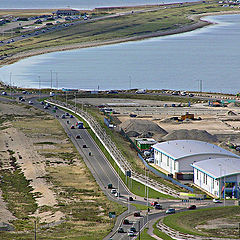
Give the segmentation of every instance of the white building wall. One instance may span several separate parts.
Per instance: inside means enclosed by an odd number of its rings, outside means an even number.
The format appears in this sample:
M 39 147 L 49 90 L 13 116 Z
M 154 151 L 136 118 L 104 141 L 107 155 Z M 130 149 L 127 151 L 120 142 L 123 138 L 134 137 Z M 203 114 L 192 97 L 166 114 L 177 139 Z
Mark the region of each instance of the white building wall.
M 194 169 L 194 184 L 195 184 L 206 191 L 218 198 L 219 196 L 220 198 L 220 192 L 221 190 L 219 186 L 219 180 L 216 180 L 210 176 L 200 171 L 195 168 Z

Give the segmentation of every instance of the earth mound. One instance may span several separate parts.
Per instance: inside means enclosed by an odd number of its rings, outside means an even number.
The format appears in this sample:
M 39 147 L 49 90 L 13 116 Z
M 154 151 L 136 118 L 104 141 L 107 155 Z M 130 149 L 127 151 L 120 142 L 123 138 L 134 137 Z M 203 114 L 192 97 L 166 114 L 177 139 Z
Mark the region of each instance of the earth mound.
M 167 132 L 154 122 L 147 120 L 134 119 L 130 119 L 120 124 L 119 127 L 123 129 L 127 134 L 130 133 L 130 134 L 134 132 L 134 133 L 138 133 L 140 135 L 144 134 L 145 135 L 153 135 L 164 136 L 168 133 Z
M 171 133 L 170 133 L 163 137 L 163 138 L 165 141 L 174 140 L 184 140 L 182 139 L 197 140 L 207 142 L 217 142 L 218 140 L 216 136 L 211 134 L 204 130 L 200 130 L 194 129 L 190 130 L 184 129 L 180 129 L 182 130 L 175 130 Z

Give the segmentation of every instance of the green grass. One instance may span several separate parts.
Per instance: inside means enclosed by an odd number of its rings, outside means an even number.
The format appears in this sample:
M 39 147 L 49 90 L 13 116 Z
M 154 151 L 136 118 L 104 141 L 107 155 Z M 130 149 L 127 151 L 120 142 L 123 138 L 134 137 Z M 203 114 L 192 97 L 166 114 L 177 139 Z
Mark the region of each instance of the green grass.
M 153 226 L 154 230 L 153 231 L 154 234 L 164 240 L 173 240 L 173 238 L 172 238 L 165 233 L 161 231 L 157 228 L 158 220 Z
M 205 236 L 212 237 L 230 237 L 234 239 L 237 238 L 237 225 L 235 229 L 226 227 L 222 232 L 223 226 L 219 229 L 204 229 L 200 230 L 196 229 L 196 226 L 207 224 L 208 221 L 216 219 L 222 219 L 221 221 L 229 222 L 233 223 L 234 222 L 237 224 L 240 220 L 239 214 L 240 214 L 240 206 L 232 206 L 230 207 L 222 207 L 202 209 L 191 211 L 183 212 L 168 216 L 164 218 L 163 223 L 172 228 L 183 233 L 195 235 Z
M 154 240 L 156 239 L 152 237 L 147 233 L 148 229 L 149 228 L 145 228 L 141 233 L 140 238 L 141 236 L 141 240 Z

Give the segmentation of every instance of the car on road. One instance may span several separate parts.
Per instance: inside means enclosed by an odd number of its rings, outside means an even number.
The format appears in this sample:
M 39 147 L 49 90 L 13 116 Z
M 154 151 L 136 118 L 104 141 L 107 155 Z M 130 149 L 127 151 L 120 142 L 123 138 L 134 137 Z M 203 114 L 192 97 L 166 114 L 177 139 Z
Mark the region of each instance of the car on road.
M 4 91 L 3 90 L 2 95 L 6 95 L 8 94 Z
M 166 210 L 166 214 L 174 214 L 175 213 L 175 209 L 174 208 L 170 208 Z
M 24 102 L 26 100 L 23 98 L 19 101 Z
M 156 204 L 155 207 L 155 209 L 160 210 L 162 209 L 162 206 L 160 204 Z
M 73 115 L 70 115 L 70 118 L 73 118 Z
M 123 224 L 128 225 L 130 224 L 130 221 L 128 219 L 124 219 L 123 222 Z
M 112 189 L 113 187 L 112 183 L 110 183 L 107 185 L 108 189 Z
M 153 206 L 155 206 L 159 203 L 155 201 L 154 201 L 150 203 L 152 207 Z
M 57 110 L 59 108 L 56 106 L 54 106 L 54 109 Z
M 64 114 L 60 117 L 63 119 L 65 119 L 66 118 Z
M 116 192 L 115 195 L 115 197 L 120 197 L 121 196 L 120 193 Z
M 30 100 L 28 103 L 32 105 L 34 103 Z
M 135 227 L 131 227 L 129 231 L 136 232 L 136 228 Z
M 129 231 L 128 234 L 129 237 L 134 237 L 135 235 L 136 234 L 132 231 Z
M 190 210 L 192 210 L 196 209 L 196 205 L 191 205 L 187 208 Z
M 128 200 L 130 201 L 134 201 L 133 197 L 130 196 Z
M 189 97 L 193 97 L 195 95 L 193 94 L 189 94 Z
M 64 114 L 67 116 L 71 115 L 67 112 Z
M 119 227 L 118 232 L 119 233 L 124 233 L 124 229 L 121 227 Z
M 87 148 L 87 147 L 84 143 L 83 148 Z
M 75 126 L 73 125 L 72 124 L 70 128 L 72 129 L 75 129 Z
M 48 109 L 48 107 L 46 106 L 44 106 L 44 109 Z
M 77 136 L 76 134 L 76 139 L 80 139 L 81 138 L 79 134 Z
M 134 212 L 134 217 L 140 217 L 141 215 L 142 214 L 138 211 L 139 212 Z
M 43 101 L 39 102 L 42 104 L 40 105 L 44 105 L 44 102 Z
M 213 199 L 213 203 L 221 203 L 223 202 L 218 199 Z

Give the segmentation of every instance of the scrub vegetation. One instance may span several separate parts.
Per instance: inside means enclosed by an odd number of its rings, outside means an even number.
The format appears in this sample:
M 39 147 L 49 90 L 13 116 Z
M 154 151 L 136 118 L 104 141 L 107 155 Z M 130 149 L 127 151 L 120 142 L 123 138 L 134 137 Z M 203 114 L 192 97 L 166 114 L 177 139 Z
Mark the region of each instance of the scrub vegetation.
M 22 115 L 4 120 L 4 124 L 7 123 L 10 130 L 7 133 L 1 130 L 1 136 L 5 135 L 9 138 L 8 134 L 11 129 L 15 134 L 10 140 L 16 149 L 10 148 L 6 151 L 1 151 L 0 160 L 1 188 L 3 200 L 5 201 L 8 210 L 12 213 L 15 218 L 9 222 L 14 226 L 14 231 L 0 231 L 0 239 L 8 240 L 13 239 L 19 240 L 20 239 L 29 240 L 34 238 L 34 221 L 37 221 L 37 239 L 73 239 L 86 239 L 90 240 L 103 239 L 111 230 L 115 222 L 107 216 L 110 211 L 114 212 L 118 215 L 124 211 L 126 207 L 108 200 L 101 190 L 79 154 L 67 136 L 59 122 L 50 116 L 33 109 L 27 110 L 24 107 L 16 105 L 16 112 L 22 111 Z M 28 177 L 32 170 L 38 172 L 42 173 L 33 177 L 45 182 L 50 191 L 52 191 L 56 202 L 55 204 L 48 204 L 48 192 L 44 195 L 47 200 L 44 200 L 46 205 L 38 204 L 38 200 L 42 197 L 42 193 L 34 191 L 34 187 L 39 181 L 26 178 L 25 173 Z M 30 166 L 27 170 L 23 165 L 26 161 Z M 19 137 L 21 143 L 18 142 L 17 132 L 24 138 Z M 25 157 L 32 152 L 34 156 L 33 160 L 30 156 Z M 44 156 L 51 153 L 54 155 L 47 158 Z M 58 221 L 54 219 L 58 217 Z

